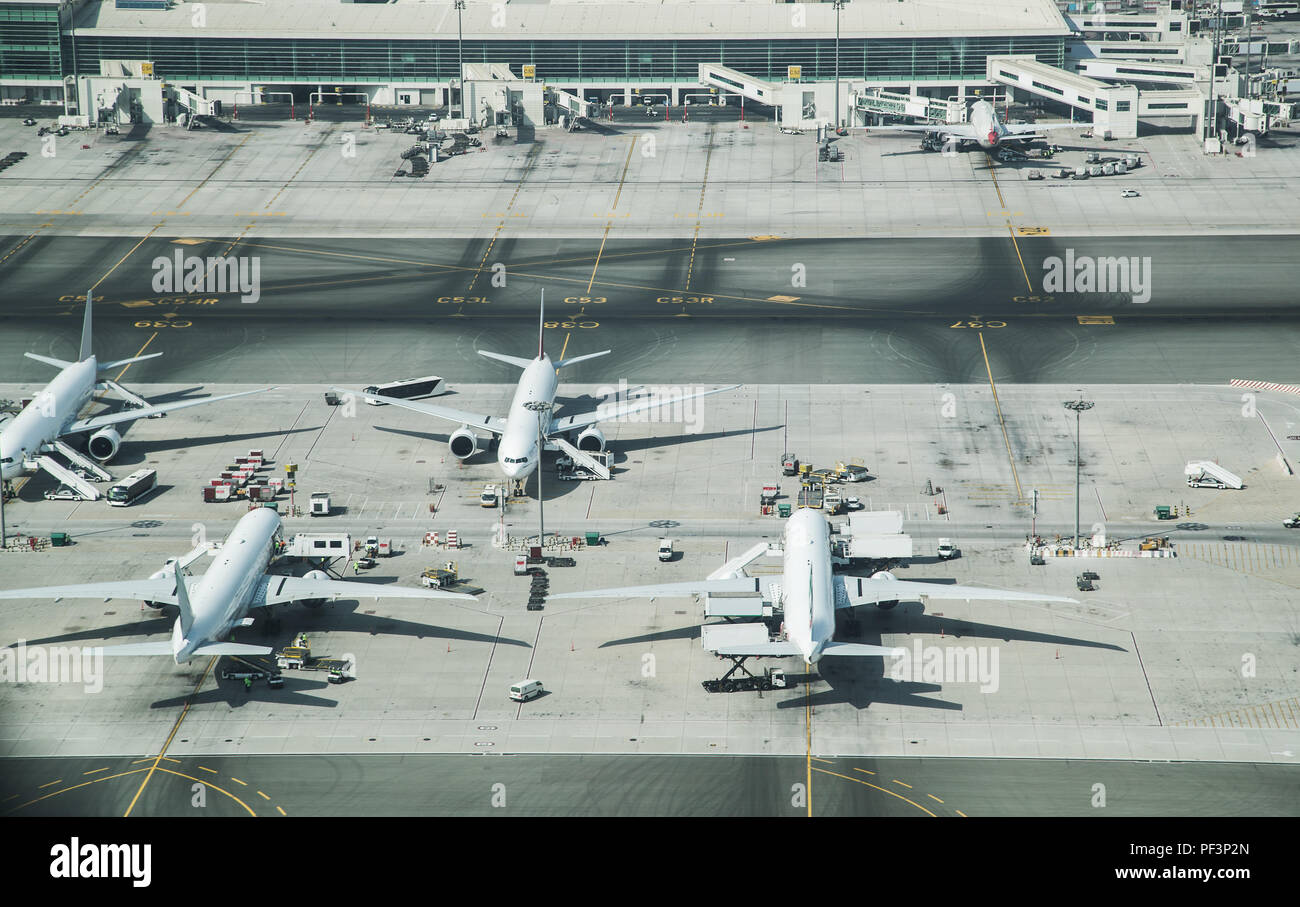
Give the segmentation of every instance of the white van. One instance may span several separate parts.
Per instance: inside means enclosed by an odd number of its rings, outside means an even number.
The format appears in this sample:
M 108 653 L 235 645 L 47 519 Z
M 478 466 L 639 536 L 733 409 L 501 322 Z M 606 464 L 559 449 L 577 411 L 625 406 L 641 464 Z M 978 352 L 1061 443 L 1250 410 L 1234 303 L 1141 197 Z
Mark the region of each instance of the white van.
M 530 700 L 539 696 L 543 690 L 541 681 L 534 679 L 528 679 L 513 684 L 509 689 L 509 698 L 514 701 L 524 702 Z

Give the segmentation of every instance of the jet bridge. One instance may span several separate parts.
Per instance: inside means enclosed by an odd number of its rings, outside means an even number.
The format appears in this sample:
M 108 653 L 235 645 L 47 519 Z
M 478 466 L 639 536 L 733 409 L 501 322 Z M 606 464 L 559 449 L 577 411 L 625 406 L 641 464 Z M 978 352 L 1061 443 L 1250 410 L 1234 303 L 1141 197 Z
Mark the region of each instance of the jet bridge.
M 904 95 L 870 87 L 865 92 L 854 95 L 854 105 L 859 114 L 898 117 L 908 117 L 924 119 L 931 123 L 944 124 L 965 123 L 968 113 L 966 105 L 960 99 L 943 100 L 917 95 Z
M 1065 104 L 1090 114 L 1095 129 L 1108 131 L 1116 138 L 1137 138 L 1137 88 L 1131 85 L 1112 85 L 1088 76 L 1076 74 L 1039 62 L 1032 56 L 988 56 L 987 61 L 987 75 L 990 80 L 1041 97 Z
M 772 106 L 778 105 L 780 101 L 781 86 L 755 78 L 738 70 L 718 64 L 709 64 L 701 63 L 698 67 L 698 79 L 700 84 L 744 97 L 759 103 Z

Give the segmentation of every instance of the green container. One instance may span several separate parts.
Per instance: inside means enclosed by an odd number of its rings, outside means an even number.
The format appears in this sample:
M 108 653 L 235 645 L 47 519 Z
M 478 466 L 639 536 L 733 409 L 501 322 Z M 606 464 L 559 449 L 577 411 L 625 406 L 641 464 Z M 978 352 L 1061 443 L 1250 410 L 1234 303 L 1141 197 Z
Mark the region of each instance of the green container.
M 51 532 L 51 543 L 53 547 L 62 547 L 70 545 L 70 538 L 68 533 L 64 532 Z
M 278 513 L 278 502 L 265 502 L 261 505 L 265 508 L 270 509 Z
M 1170 506 L 1162 506 L 1155 506 L 1155 515 L 1158 520 L 1168 520 L 1172 518 L 1171 510 Z
M 588 531 L 585 535 L 586 546 L 592 546 L 599 545 L 602 537 L 598 531 L 594 532 Z
M 778 504 L 778 514 L 780 518 L 790 518 L 792 510 L 792 505 L 788 504 Z

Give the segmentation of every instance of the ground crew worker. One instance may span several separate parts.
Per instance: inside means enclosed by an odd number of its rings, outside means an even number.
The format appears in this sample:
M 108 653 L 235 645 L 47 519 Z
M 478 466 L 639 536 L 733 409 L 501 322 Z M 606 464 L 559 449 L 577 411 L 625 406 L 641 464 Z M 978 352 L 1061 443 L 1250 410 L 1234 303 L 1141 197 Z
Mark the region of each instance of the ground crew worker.
M 252 679 L 248 676 L 244 676 L 244 683 L 247 691 L 251 691 Z

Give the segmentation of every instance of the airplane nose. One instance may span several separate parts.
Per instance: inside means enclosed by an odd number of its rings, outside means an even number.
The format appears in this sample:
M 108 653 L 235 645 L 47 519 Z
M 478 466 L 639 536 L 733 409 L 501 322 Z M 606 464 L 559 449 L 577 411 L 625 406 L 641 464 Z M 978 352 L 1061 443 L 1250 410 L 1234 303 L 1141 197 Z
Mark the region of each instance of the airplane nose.
M 995 145 L 998 143 L 999 137 L 996 131 L 990 131 L 987 137 L 990 145 Z

